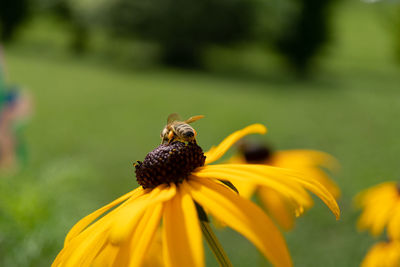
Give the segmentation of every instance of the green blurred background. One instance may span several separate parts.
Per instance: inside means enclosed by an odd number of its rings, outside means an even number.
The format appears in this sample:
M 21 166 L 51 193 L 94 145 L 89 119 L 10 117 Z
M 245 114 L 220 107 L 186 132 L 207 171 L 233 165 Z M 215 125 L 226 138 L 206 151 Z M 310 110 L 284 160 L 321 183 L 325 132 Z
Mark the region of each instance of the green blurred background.
M 397 180 L 400 174 L 398 134 L 400 130 L 400 65 L 397 57 L 400 46 L 400 25 L 395 14 L 400 8 L 396 2 L 370 4 L 356 1 L 333 1 L 323 15 L 327 36 L 312 44 L 299 40 L 307 47 L 315 46 L 315 51 L 290 52 L 284 42 L 288 27 L 298 33 L 300 22 L 294 19 L 303 1 L 254 2 L 258 6 L 257 22 L 246 21 L 255 16 L 250 10 L 243 24 L 233 25 L 243 30 L 240 34 L 219 38 L 220 34 L 231 30 L 221 27 L 213 37 L 203 42 L 194 37 L 197 50 L 170 57 L 163 49 L 178 39 L 180 35 L 156 37 L 156 33 L 138 28 L 163 22 L 136 19 L 127 30 L 121 27 L 131 22 L 124 22 L 120 7 L 109 7 L 101 1 L 99 10 L 89 4 L 83 7 L 75 0 L 54 8 L 44 0 L 34 5 L 26 1 L 26 18 L 12 37 L 4 37 L 8 82 L 25 86 L 33 96 L 35 111 L 24 132 L 23 138 L 28 154 L 28 162 L 15 174 L 3 174 L 0 178 L 0 266 L 49 266 L 62 246 L 65 235 L 75 222 L 87 214 L 137 186 L 132 163 L 141 159 L 160 143 L 159 135 L 169 113 L 177 112 L 186 117 L 203 113 L 206 118 L 194 124 L 198 134 L 198 143 L 206 150 L 232 132 L 257 121 L 268 126 L 269 132 L 264 138 L 278 149 L 304 148 L 321 150 L 336 156 L 343 168 L 334 178 L 344 192 L 339 202 L 343 215 L 339 222 L 318 199 L 315 207 L 299 219 L 294 230 L 286 235 L 295 266 L 357 266 L 374 240 L 366 234 L 357 232 L 355 225 L 358 214 L 352 203 L 353 196 L 362 189 L 386 180 Z M 217 233 L 235 266 L 268 266 L 251 244 L 233 231 L 223 230 Z M 218 266 L 208 250 L 207 265 Z M 117 10 L 117 15 L 104 16 L 104 10 Z M 297 41 L 290 43 L 296 48 L 301 46 Z M 219 8 L 228 10 L 222 0 Z M 215 28 L 217 20 L 206 27 Z M 248 12 L 237 2 L 242 13 Z M 182 34 L 198 30 L 185 29 Z

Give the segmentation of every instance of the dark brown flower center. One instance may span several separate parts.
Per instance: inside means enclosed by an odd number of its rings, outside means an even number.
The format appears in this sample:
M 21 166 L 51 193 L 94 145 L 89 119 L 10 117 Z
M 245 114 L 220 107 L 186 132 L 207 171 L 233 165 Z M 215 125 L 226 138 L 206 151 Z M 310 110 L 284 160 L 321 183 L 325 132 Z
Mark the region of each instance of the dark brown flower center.
M 267 146 L 263 144 L 258 143 L 254 143 L 246 142 L 241 144 L 239 148 L 246 161 L 246 162 L 254 164 L 260 163 L 264 163 L 269 160 L 272 155 L 273 151 Z
M 161 184 L 180 183 L 185 179 L 198 167 L 204 166 L 205 158 L 203 151 L 197 144 L 189 143 L 188 144 L 181 142 L 174 142 L 168 145 L 161 145 L 146 155 L 146 156 L 143 162 L 138 161 L 135 167 L 137 182 L 144 188 L 153 188 Z

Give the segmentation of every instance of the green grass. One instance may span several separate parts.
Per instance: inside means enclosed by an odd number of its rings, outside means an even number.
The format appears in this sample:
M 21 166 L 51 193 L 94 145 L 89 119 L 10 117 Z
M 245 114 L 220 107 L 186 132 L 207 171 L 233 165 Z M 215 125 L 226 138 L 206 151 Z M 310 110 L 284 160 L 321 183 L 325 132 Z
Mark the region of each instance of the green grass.
M 268 55 L 249 52 L 236 61 L 231 59 L 229 53 L 220 55 L 222 61 L 225 57 L 237 65 L 212 73 L 203 73 L 163 69 L 129 69 L 87 57 L 80 58 L 61 53 L 56 49 L 50 52 L 23 39 L 19 45 L 8 47 L 6 53 L 10 80 L 28 88 L 35 100 L 35 114 L 24 132 L 29 154 L 29 161 L 26 167 L 14 177 L 3 177 L 0 186 L 1 227 L 0 236 L 0 266 L 47 266 L 61 248 L 66 232 L 78 219 L 136 186 L 132 162 L 140 160 L 159 143 L 159 134 L 169 113 L 177 112 L 186 117 L 197 114 L 205 114 L 207 118 L 196 123 L 199 144 L 205 149 L 216 144 L 233 131 L 255 122 L 265 123 L 270 130 L 265 139 L 279 149 L 306 148 L 323 150 L 336 156 L 342 164 L 342 170 L 335 178 L 344 192 L 341 201 L 342 219 L 337 222 L 327 208 L 317 201 L 316 207 L 299 219 L 295 230 L 287 234 L 288 244 L 296 266 L 357 266 L 373 241 L 370 236 L 356 232 L 355 223 L 358 213 L 352 205 L 352 197 L 362 189 L 382 181 L 399 179 L 400 170 L 398 159 L 400 151 L 398 117 L 400 113 L 400 69 L 393 60 L 391 40 L 375 5 L 359 4 L 342 5 L 335 13 L 335 41 L 326 50 L 326 56 L 320 60 L 324 67 L 312 81 L 298 81 L 286 73 L 274 57 L 268 64 L 261 62 L 269 59 Z M 235 266 L 253 266 L 264 264 L 251 244 L 229 229 L 218 233 Z M 257 74 L 236 74 L 248 68 L 239 61 L 254 63 L 249 68 L 258 69 Z M 263 75 L 257 66 L 264 66 L 269 72 Z M 208 264 L 216 265 L 212 257 L 208 257 Z M 63 41 L 55 47 L 64 45 Z

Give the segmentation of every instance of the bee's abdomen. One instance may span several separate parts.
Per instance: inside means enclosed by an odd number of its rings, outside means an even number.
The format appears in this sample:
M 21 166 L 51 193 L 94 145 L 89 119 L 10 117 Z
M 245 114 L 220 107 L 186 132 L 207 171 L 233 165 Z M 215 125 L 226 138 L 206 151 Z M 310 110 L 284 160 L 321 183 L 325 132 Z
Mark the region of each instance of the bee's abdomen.
M 194 137 L 194 130 L 190 125 L 186 124 L 183 124 L 176 126 L 176 131 L 178 134 L 179 135 L 183 137 Z

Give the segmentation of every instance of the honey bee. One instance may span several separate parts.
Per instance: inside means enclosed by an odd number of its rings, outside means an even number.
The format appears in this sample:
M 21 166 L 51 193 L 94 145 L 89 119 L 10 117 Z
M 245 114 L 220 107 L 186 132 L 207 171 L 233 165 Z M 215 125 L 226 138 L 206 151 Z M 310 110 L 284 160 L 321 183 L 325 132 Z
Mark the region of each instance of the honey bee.
M 176 141 L 196 143 L 196 139 L 197 132 L 188 124 L 198 120 L 204 117 L 203 115 L 199 115 L 191 117 L 185 121 L 181 121 L 179 116 L 176 112 L 168 116 L 167 120 L 167 124 L 161 133 L 162 144 L 168 144 L 172 142 L 172 141 Z

